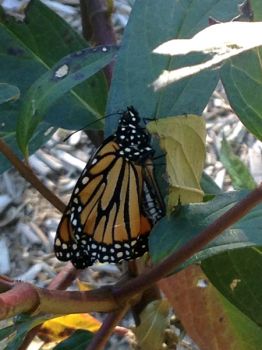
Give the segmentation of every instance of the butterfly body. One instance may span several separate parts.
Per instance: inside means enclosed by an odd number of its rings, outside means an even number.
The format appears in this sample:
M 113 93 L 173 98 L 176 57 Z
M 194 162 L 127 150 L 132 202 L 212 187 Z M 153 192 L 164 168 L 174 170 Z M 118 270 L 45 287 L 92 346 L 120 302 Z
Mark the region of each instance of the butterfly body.
M 55 240 L 55 253 L 58 259 L 64 261 L 71 260 L 76 268 L 84 268 L 91 265 L 96 261 L 116 263 L 122 260 L 134 259 L 144 254 L 148 248 L 148 235 L 153 225 L 163 214 L 163 208 L 159 199 L 159 195 L 152 187 L 153 176 L 152 171 L 152 159 L 154 151 L 150 145 L 150 136 L 145 129 L 139 125 L 140 119 L 134 107 L 128 107 L 120 119 L 116 132 L 105 140 L 87 164 L 76 185 L 66 210 L 60 222 Z

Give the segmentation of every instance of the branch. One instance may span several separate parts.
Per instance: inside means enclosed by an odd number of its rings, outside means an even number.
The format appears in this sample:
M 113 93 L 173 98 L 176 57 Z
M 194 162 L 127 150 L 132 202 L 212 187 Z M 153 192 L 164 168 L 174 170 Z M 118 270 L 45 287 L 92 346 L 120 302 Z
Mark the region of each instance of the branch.
M 53 279 L 50 284 L 49 283 L 48 289 L 56 289 L 63 290 L 70 286 L 73 280 L 75 279 L 78 272 L 72 265 L 71 263 L 68 263 Z M 28 349 L 28 347 L 41 328 L 41 324 L 31 329 L 27 334 L 19 348 L 19 350 L 24 350 Z
M 38 294 L 35 288 L 33 288 L 31 284 L 22 282 L 17 282 L 13 287 L 13 288 L 6 292 L 0 294 L 0 320 L 6 319 L 14 316 L 21 313 L 28 312 L 33 312 L 37 308 L 40 303 L 40 299 Z
M 63 213 L 64 212 L 66 207 L 64 203 L 51 191 L 42 183 L 32 171 L 30 167 L 29 167 L 17 157 L 5 142 L 0 137 L 0 151 L 12 164 L 27 181 L 32 184 L 32 186 L 38 190 L 41 194 L 61 212 Z
M 0 320 L 15 316 L 21 313 L 32 313 L 36 315 L 40 313 L 47 313 L 59 315 L 74 313 L 103 312 L 108 312 L 116 310 L 123 305 L 119 302 L 114 300 L 110 287 L 102 287 L 98 289 L 84 292 L 72 291 L 51 290 L 43 288 L 38 288 L 29 283 L 21 282 L 13 282 L 13 287 L 7 291 L 0 294 Z

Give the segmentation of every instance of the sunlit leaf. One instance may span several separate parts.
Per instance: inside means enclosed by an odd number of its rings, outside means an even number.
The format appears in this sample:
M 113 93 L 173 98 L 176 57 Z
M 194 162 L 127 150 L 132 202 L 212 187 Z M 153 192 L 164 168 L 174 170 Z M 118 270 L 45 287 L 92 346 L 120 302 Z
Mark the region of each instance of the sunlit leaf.
M 208 27 L 198 33 L 190 39 L 177 39 L 171 40 L 157 47 L 153 52 L 157 54 L 174 56 L 181 55 L 185 55 L 194 52 L 200 52 L 206 54 L 211 54 L 211 59 L 210 57 L 202 63 L 192 66 L 188 66 L 171 71 L 164 71 L 153 84 L 155 90 L 157 90 L 186 77 L 214 67 L 228 59 L 239 54 L 262 45 L 262 38 L 256 34 L 262 30 L 262 22 L 230 22 L 226 23 L 219 23 Z
M 139 112 L 142 117 L 161 118 L 167 116 L 180 115 L 184 113 L 197 115 L 201 114 L 218 82 L 218 72 L 214 70 L 208 71 L 178 82 L 169 86 L 164 90 L 154 92 L 151 84 L 163 70 L 168 70 L 199 63 L 203 55 L 200 54 L 176 57 L 157 55 L 152 52 L 157 46 L 173 38 L 190 38 L 208 25 L 208 20 L 211 16 L 217 18 L 221 21 L 229 21 L 238 14 L 238 5 L 241 0 L 208 0 L 204 2 L 197 0 L 185 0 L 181 1 L 167 0 L 163 1 L 155 0 L 135 1 L 123 38 L 114 69 L 114 73 L 108 99 L 107 113 L 113 113 L 117 110 L 124 109 L 129 105 L 133 105 Z M 117 122 L 116 118 L 109 118 L 105 129 L 108 135 L 114 132 Z
M 168 211 L 171 212 L 178 203 L 185 204 L 195 202 L 201 202 L 203 198 L 203 192 L 200 186 L 200 181 L 203 170 L 205 158 L 205 139 L 206 135 L 204 118 L 194 115 L 186 115 L 182 116 L 170 117 L 150 122 L 147 125 L 149 132 L 158 135 L 160 142 L 160 146 L 166 154 L 167 173 L 169 182 Z
M 61 341 L 71 335 L 75 330 L 79 329 L 86 330 L 90 332 L 95 332 L 101 327 L 101 322 L 95 318 L 88 314 L 73 314 L 69 315 L 58 317 L 47 321 L 42 325 L 38 335 L 47 342 Z

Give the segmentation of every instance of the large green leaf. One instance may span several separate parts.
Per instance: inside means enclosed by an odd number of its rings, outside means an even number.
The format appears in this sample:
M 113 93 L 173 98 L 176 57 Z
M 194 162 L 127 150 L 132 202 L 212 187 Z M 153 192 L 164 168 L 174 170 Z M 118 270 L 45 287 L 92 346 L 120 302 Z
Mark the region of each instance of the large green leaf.
M 169 70 L 179 67 L 199 62 L 201 55 L 190 55 L 186 57 L 180 57 L 172 58 L 153 54 L 152 51 L 160 44 L 172 38 L 189 38 L 208 25 L 208 20 L 211 15 L 222 21 L 229 20 L 237 14 L 237 5 L 242 1 L 232 0 L 207 0 L 203 3 L 196 0 L 189 0 L 179 1 L 167 0 L 163 2 L 156 0 L 145 0 L 135 2 L 125 33 L 122 46 L 120 50 L 114 72 L 110 93 L 108 112 L 114 112 L 131 104 L 145 117 L 153 116 L 157 118 L 165 116 L 187 114 L 201 114 L 218 80 L 217 71 L 205 72 L 172 85 L 158 92 L 154 92 L 151 84 L 165 68 Z M 116 118 L 111 118 L 112 122 L 108 122 L 107 130 L 110 134 L 116 125 Z
M 224 252 L 215 256 L 202 261 L 201 265 L 210 280 L 219 291 L 233 304 L 258 325 L 262 327 L 262 248 L 254 247 L 240 249 Z
M 149 248 L 150 254 L 154 262 L 159 262 L 188 242 L 221 215 L 246 196 L 248 192 L 243 190 L 218 195 L 212 200 L 205 203 L 193 204 L 183 207 L 169 218 L 163 218 L 153 229 L 149 238 Z M 262 204 L 260 204 L 239 221 L 234 224 L 216 239 L 211 242 L 204 248 L 187 262 L 185 265 L 202 260 L 224 251 L 251 246 L 258 246 L 262 245 L 262 237 L 261 233 L 262 227 Z
M 71 89 L 100 70 L 112 60 L 116 52 L 117 48 L 114 46 L 101 46 L 94 48 L 88 48 L 69 55 L 60 60 L 52 69 L 40 77 L 31 87 L 28 91 L 17 122 L 17 135 L 18 143 L 24 154 L 26 153 L 27 145 L 34 132 L 39 123 L 44 119 L 44 115 L 48 110 L 48 108 L 52 105 L 63 95 Z
M 261 63 L 262 49 L 257 48 L 230 59 L 220 70 L 220 74 L 222 82 L 225 88 L 226 93 L 229 100 L 230 104 L 237 114 L 239 118 L 249 131 L 253 133 L 257 137 L 262 141 L 262 72 Z
M 72 30 L 72 29 L 66 22 L 38 0 L 32 0 L 26 12 L 26 18 L 24 22 L 18 21 L 7 15 L 0 9 L 0 39 L 1 43 L 0 48 L 0 82 L 4 82 L 18 87 L 21 93 L 21 98 L 15 102 L 2 104 L 0 107 L 0 116 L 1 134 L 8 138 L 9 144 L 14 145 L 16 141 L 10 141 L 10 139 L 15 137 L 14 133 L 16 128 L 16 119 L 23 103 L 25 94 L 34 81 L 37 79 L 63 57 L 71 53 L 87 47 L 87 44 L 81 36 Z M 46 113 L 44 126 L 48 128 L 52 125 L 71 129 L 73 128 L 77 129 L 96 119 L 104 115 L 105 104 L 107 96 L 107 85 L 103 73 L 98 73 L 74 89 L 74 92 L 69 93 L 55 103 Z M 4 171 L 9 165 L 3 156 L 0 156 L 0 172 Z M 38 148 L 44 141 L 42 135 L 38 133 Z M 96 123 L 94 127 L 100 128 L 102 123 Z M 32 147 L 32 151 L 37 148 Z M 43 126 L 39 127 L 43 130 Z
M 44 72 L 52 67 L 55 63 L 68 54 L 82 49 L 88 46 L 87 42 L 77 33 L 71 27 L 68 23 L 38 0 L 32 0 L 29 4 L 26 10 L 26 17 L 23 22 L 17 21 L 12 17 L 6 15 L 2 12 L 0 16 L 1 62 L 1 72 L 0 79 L 18 86 L 23 94 L 36 79 Z M 98 116 L 102 116 L 104 112 L 107 88 L 105 79 L 103 74 L 99 73 L 77 88 L 75 94 L 70 94 L 63 98 L 47 115 L 47 121 L 54 125 L 72 128 L 72 119 L 75 124 L 78 120 L 78 127 L 83 126 L 83 120 L 93 119 Z M 81 113 L 81 117 L 77 115 Z

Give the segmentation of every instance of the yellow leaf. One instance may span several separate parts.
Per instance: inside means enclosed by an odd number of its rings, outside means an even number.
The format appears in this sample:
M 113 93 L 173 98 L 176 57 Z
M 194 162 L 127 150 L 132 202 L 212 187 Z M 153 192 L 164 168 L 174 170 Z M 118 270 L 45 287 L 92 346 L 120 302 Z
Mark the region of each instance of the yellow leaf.
M 60 341 L 66 338 L 70 335 L 76 330 L 79 329 L 86 330 L 92 332 L 97 332 L 102 323 L 95 318 L 88 314 L 71 314 L 52 319 L 44 322 L 38 334 L 40 338 L 45 340 L 47 342 L 54 342 Z
M 163 299 L 154 301 L 147 305 L 140 315 L 140 319 L 141 321 L 140 325 L 136 328 L 134 330 L 139 346 L 144 350 L 157 350 L 161 349 L 164 341 L 164 332 L 167 326 L 168 322 L 168 315 L 170 306 L 167 300 Z
M 81 281 L 80 279 L 76 279 L 76 282 L 79 290 L 81 291 L 85 291 L 92 290 L 93 288 L 91 284 L 85 281 Z
M 203 192 L 200 186 L 200 181 L 203 170 L 205 158 L 205 144 L 206 132 L 204 119 L 200 116 L 194 115 L 182 115 L 184 116 L 169 117 L 151 122 L 146 125 L 150 133 L 157 134 L 160 139 L 160 146 L 166 154 L 166 167 L 170 185 L 167 209 L 167 212 L 170 213 L 178 203 L 185 204 L 196 202 L 201 202 L 203 198 Z

